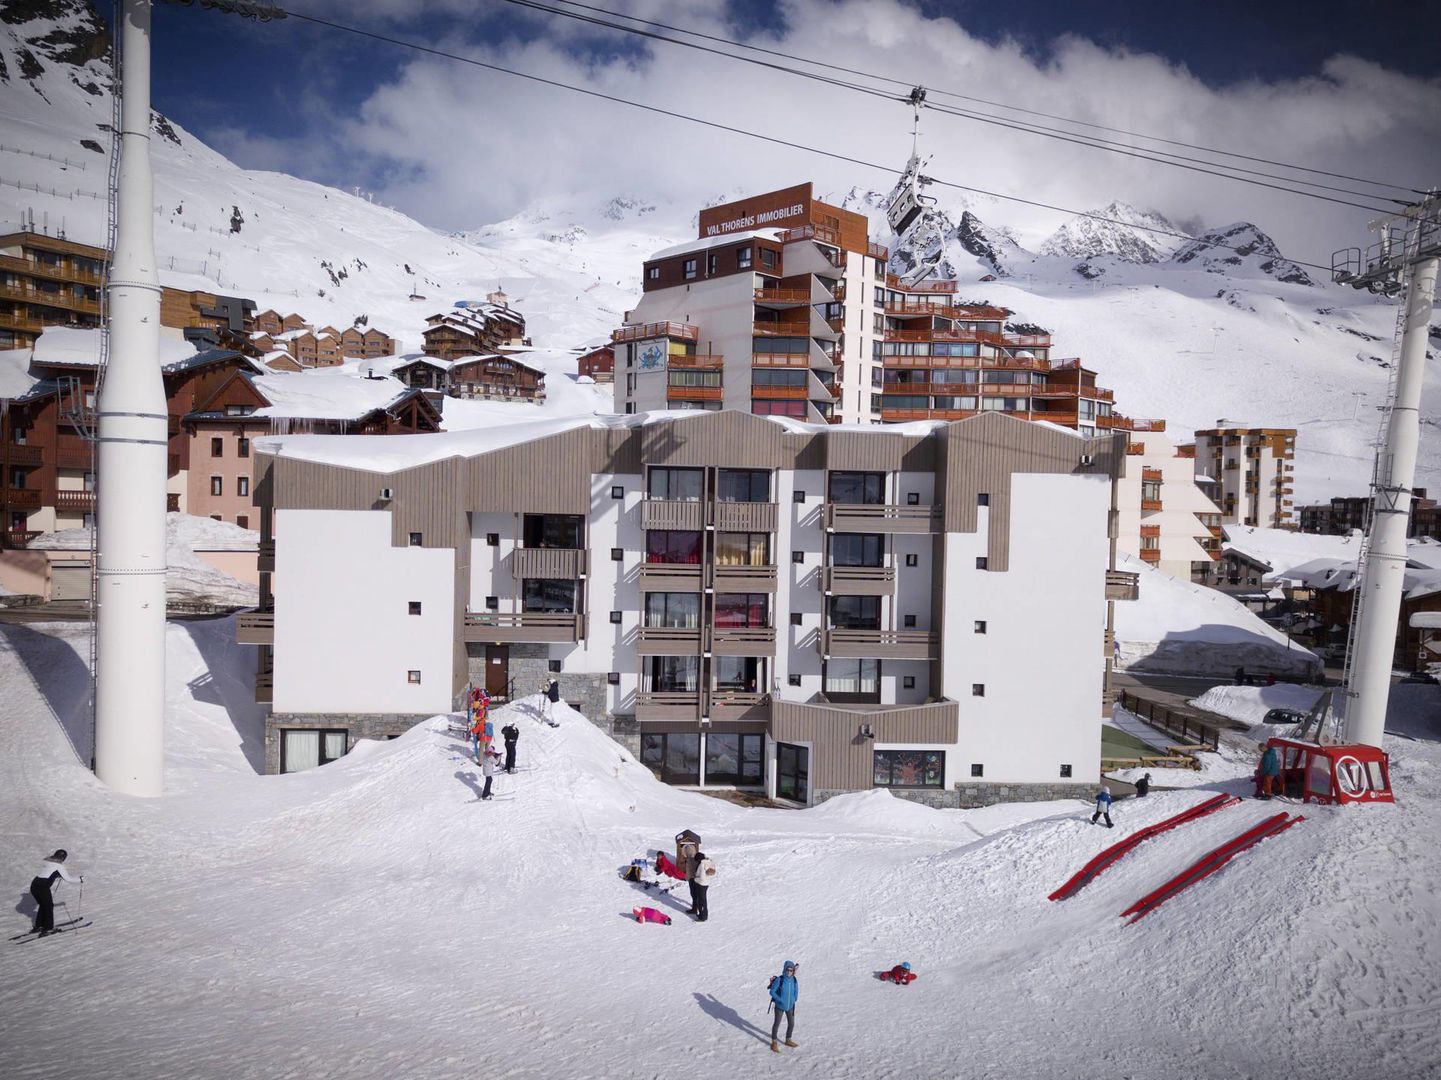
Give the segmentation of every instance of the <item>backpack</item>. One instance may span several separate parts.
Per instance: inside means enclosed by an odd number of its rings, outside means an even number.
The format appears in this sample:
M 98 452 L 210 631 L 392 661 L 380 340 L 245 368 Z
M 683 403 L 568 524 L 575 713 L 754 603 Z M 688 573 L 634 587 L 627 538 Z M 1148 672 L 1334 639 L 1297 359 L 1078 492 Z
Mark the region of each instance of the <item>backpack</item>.
M 630 882 L 640 882 L 642 879 L 642 867 L 637 865 L 629 865 L 623 871 L 623 880 Z

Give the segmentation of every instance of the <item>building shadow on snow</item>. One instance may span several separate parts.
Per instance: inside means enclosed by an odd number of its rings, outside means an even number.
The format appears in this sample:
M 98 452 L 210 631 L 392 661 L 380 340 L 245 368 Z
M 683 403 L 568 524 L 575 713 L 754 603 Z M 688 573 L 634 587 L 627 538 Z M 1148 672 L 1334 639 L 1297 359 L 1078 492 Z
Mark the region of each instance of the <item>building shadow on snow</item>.
M 241 749 L 247 761 L 257 774 L 265 774 L 265 707 L 254 700 L 254 677 L 260 651 L 254 647 L 235 643 L 235 620 L 232 615 L 218 618 L 184 620 L 177 623 L 190 638 L 204 665 L 205 673 L 186 684 L 193 701 L 222 708 L 241 740 Z
M 720 1002 L 712 995 L 694 992 L 693 996 L 701 1009 L 712 1018 L 732 1026 L 763 1043 L 769 1044 L 770 1039 L 769 1033 L 747 1020 L 732 1008 Z
M 0 638 L 15 654 L 44 699 L 49 710 L 60 726 L 80 763 L 88 768 L 93 755 L 90 701 L 91 681 L 87 662 L 75 649 L 88 647 L 83 636 L 74 647 L 69 641 L 16 624 L 0 624 Z

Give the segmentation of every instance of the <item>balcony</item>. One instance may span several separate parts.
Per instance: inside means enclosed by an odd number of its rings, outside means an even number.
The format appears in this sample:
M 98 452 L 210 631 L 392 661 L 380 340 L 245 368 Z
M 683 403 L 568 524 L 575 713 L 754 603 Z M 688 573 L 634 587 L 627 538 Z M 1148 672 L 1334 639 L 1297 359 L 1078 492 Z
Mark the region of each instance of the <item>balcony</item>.
M 15 550 L 24 549 L 32 540 L 43 534 L 39 531 L 17 530 L 0 531 L 0 550 Z
M 724 396 L 724 388 L 720 386 L 695 386 L 667 385 L 667 401 L 722 401 Z
M 824 526 L 828 531 L 903 534 L 925 534 L 939 531 L 941 518 L 940 507 L 880 504 L 841 504 L 827 502 L 824 513 Z
M 773 565 L 717 565 L 714 569 L 713 584 L 716 591 L 736 593 L 745 592 L 775 592 L 777 588 L 777 567 Z
M 789 367 L 807 368 L 811 366 L 811 357 L 809 353 L 753 353 L 752 358 L 752 366 Z
M 844 595 L 879 596 L 894 595 L 896 587 L 895 568 L 890 566 L 873 567 L 861 566 L 839 566 L 831 565 L 824 568 L 823 588 L 826 593 L 838 593 Z
M 43 464 L 42 447 L 11 443 L 5 446 L 4 458 L 10 465 L 39 467 Z
M 647 499 L 641 503 L 641 527 L 645 529 L 663 529 L 697 531 L 704 527 L 704 504 L 698 500 L 682 501 Z
M 701 652 L 702 630 L 698 625 L 691 627 L 657 626 L 641 626 L 638 631 L 637 640 L 637 650 L 640 655 L 693 655 Z
M 261 572 L 273 572 L 275 568 L 275 543 L 273 539 L 259 541 L 257 552 L 257 569 Z
M 717 626 L 710 633 L 710 651 L 716 656 L 773 656 L 775 651 L 776 633 L 774 627 L 725 627 Z
M 753 336 L 781 336 L 806 338 L 811 336 L 811 323 L 807 321 L 770 321 L 754 321 L 753 326 Z
M 636 720 L 641 721 L 698 721 L 700 716 L 700 695 L 697 691 L 677 692 L 639 691 L 636 696 Z
M 55 462 L 56 468 L 89 471 L 95 467 L 95 457 L 91 446 L 69 446 L 62 444 L 55 449 Z M 171 470 L 171 476 L 177 470 Z
M 754 298 L 756 303 L 777 307 L 808 306 L 811 302 L 811 291 L 807 289 L 783 288 L 773 289 L 755 289 Z
M 255 683 L 254 700 L 258 703 L 269 703 L 273 701 L 273 669 L 257 672 Z
M 17 488 L 7 488 L 5 492 L 5 503 L 9 509 L 18 511 L 37 510 L 41 508 L 41 492 L 33 489 Z
M 672 354 L 667 357 L 667 366 L 674 369 L 721 369 L 724 365 L 724 356 L 717 354 Z
M 274 625 L 275 615 L 273 610 L 251 610 L 238 613 L 236 625 L 236 640 L 238 644 L 257 645 L 269 645 L 274 643 Z
M 698 564 L 643 563 L 639 569 L 638 586 L 642 592 L 653 591 L 699 592 L 702 587 L 702 567 Z
M 823 630 L 819 640 L 822 656 L 842 658 L 873 658 L 883 660 L 915 659 L 919 660 L 936 659 L 939 655 L 939 641 L 936 632 L 922 630 L 846 629 L 827 628 Z
M 486 643 L 576 643 L 583 638 L 584 616 L 578 613 L 522 612 L 467 612 L 465 616 L 464 637 L 467 642 Z
M 714 721 L 764 720 L 769 716 L 770 694 L 762 693 L 717 689 L 711 691 L 707 698 L 707 715 Z
M 1164 509 L 1162 499 L 1150 499 L 1142 497 L 1141 502 L 1141 510 L 1145 512 L 1160 511 Z
M 94 491 L 72 490 L 57 490 L 55 506 L 58 512 L 75 512 L 84 513 L 93 512 L 95 505 L 95 495 Z
M 626 326 L 616 330 L 611 335 L 613 344 L 655 338 L 672 338 L 685 341 L 697 341 L 699 336 L 699 328 L 693 325 L 664 321 Z
M 573 580 L 585 577 L 588 572 L 588 552 L 584 549 L 548 548 L 517 548 L 512 555 L 512 576 L 517 579 L 552 579 Z
M 733 502 L 719 501 L 714 504 L 713 514 L 714 524 L 717 530 L 731 532 L 774 532 L 777 527 L 778 508 L 775 502 Z
M 756 400 L 808 400 L 812 394 L 808 386 L 761 386 L 753 383 L 751 387 L 751 397 Z
M 1139 574 L 1132 572 L 1107 570 L 1105 580 L 1105 595 L 1107 600 L 1122 601 L 1134 601 L 1139 599 L 1140 592 L 1139 583 Z
M 1161 552 L 1159 548 L 1142 548 L 1139 554 L 1142 560 L 1148 563 L 1154 564 L 1159 562 L 1161 558 Z

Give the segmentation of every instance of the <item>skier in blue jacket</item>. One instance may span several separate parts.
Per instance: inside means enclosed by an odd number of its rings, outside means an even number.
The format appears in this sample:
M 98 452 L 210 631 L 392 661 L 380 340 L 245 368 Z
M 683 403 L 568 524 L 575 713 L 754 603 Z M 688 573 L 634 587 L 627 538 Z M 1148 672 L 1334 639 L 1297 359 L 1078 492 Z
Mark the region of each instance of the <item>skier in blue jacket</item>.
M 1100 817 L 1104 816 L 1106 827 L 1114 827 L 1109 811 L 1113 799 L 1108 785 L 1103 785 L 1096 799 L 1096 808 L 1090 823 L 1095 824 Z
M 799 1045 L 792 1038 L 794 1031 L 794 1011 L 798 996 L 797 965 L 794 961 L 786 960 L 783 965 L 783 971 L 781 975 L 772 979 L 769 990 L 771 1000 L 775 1013 L 772 1030 L 771 1045 L 772 1052 L 779 1052 L 780 1046 L 778 1039 L 779 1027 L 783 1014 L 787 1022 L 785 1045 L 791 1047 Z

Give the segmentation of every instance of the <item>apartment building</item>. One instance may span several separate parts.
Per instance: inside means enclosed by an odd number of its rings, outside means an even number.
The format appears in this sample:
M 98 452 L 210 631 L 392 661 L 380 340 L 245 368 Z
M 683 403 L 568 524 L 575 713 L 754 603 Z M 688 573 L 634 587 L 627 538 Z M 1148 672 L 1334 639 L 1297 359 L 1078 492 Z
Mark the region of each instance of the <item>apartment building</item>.
M 294 365 L 272 361 L 268 365 L 277 370 L 293 370 L 300 368 L 337 366 L 347 359 L 371 359 L 393 355 L 397 352 L 396 340 L 378 329 L 353 326 L 341 331 L 331 326 L 315 327 L 296 313 L 282 315 L 271 308 L 253 317 L 250 341 L 260 353 L 285 352 L 294 361 Z
M 1213 565 L 1222 557 L 1222 516 L 1219 508 L 1196 482 L 1192 459 L 1182 455 L 1166 434 L 1166 422 L 1159 419 L 1137 419 L 1129 421 L 1126 450 L 1118 485 L 1118 547 L 1121 552 L 1140 559 L 1174 577 L 1206 584 L 1213 575 Z
M 427 317 L 427 329 L 423 332 L 424 354 L 449 361 L 468 357 L 494 354 L 508 348 L 522 347 L 527 344 L 524 316 L 505 305 L 487 302 L 483 304 L 471 304 Z
M 885 282 L 886 249 L 869 241 L 865 217 L 815 199 L 808 183 L 700 210 L 698 239 L 657 252 L 643 264 L 642 297 L 614 335 L 616 412 L 734 409 L 759 415 L 781 415 L 805 422 L 868 423 L 880 420 L 878 330 L 864 303 L 870 289 Z
M 1221 419 L 1215 428 L 1195 432 L 1194 466 L 1197 477 L 1210 484 L 1210 497 L 1221 507 L 1223 523 L 1280 528 L 1295 527 L 1292 501 L 1296 429 L 1251 427 Z
M 94 327 L 100 324 L 101 296 L 109 254 L 103 249 L 28 230 L 0 235 L 0 349 L 31 347 L 46 326 Z
M 1108 529 L 1125 443 L 987 414 L 925 431 L 843 430 L 725 411 L 572 421 L 560 429 L 519 426 L 485 442 L 449 434 L 387 450 L 388 469 L 373 469 L 368 446 L 298 438 L 258 444 L 256 487 L 262 532 L 262 609 L 240 616 L 238 640 L 261 647 L 257 699 L 271 701 L 266 758 L 271 771 L 292 771 L 341 755 L 359 737 L 391 735 L 458 704 L 472 683 L 503 699 L 534 693 L 554 674 L 565 696 L 669 783 L 754 790 L 801 805 L 876 786 L 941 806 L 1078 795 L 1097 779 L 1110 600 L 1134 594 L 1134 576 L 1110 572 Z
M 597 382 L 614 382 L 614 346 L 608 344 L 584 352 L 577 358 L 577 369 L 580 376 L 590 377 Z
M 1373 500 L 1368 496 L 1332 497 L 1329 503 L 1308 505 L 1297 508 L 1300 532 L 1327 535 L 1346 535 L 1355 530 L 1365 531 L 1370 520 Z M 1428 497 L 1427 488 L 1414 488 L 1409 514 L 1407 535 L 1411 538 L 1426 537 L 1441 539 L 1441 508 L 1435 500 Z

